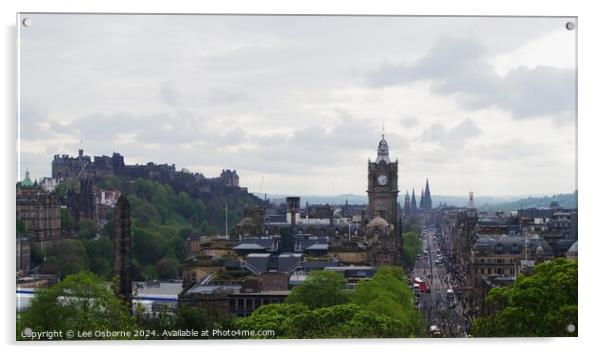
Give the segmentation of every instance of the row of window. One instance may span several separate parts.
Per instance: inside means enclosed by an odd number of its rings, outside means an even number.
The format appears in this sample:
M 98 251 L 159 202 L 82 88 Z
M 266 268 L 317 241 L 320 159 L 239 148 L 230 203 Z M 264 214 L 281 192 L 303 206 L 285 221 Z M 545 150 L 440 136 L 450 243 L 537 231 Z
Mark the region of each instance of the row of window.
M 488 264 L 493 263 L 504 264 L 509 263 L 513 263 L 514 261 L 514 259 L 499 258 L 481 258 L 479 259 L 478 259 L 477 263 L 483 264 L 488 263 Z
M 513 268 L 477 268 L 476 270 L 476 274 L 485 275 L 485 274 L 490 275 L 494 274 L 501 275 L 511 275 L 511 276 L 515 274 L 515 269 Z

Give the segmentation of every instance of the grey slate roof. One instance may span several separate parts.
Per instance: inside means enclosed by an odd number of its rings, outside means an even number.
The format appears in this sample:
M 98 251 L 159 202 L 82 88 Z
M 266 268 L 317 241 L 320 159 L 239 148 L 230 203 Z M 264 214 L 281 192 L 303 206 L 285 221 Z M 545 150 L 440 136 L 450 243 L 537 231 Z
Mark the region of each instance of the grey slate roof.
M 518 236 L 501 236 L 497 237 L 480 237 L 473 246 L 473 250 L 494 254 L 520 254 L 523 250 L 525 242 L 524 237 Z M 538 239 L 529 239 L 528 241 L 530 249 L 533 251 L 540 246 L 543 248 L 545 256 L 553 256 L 553 250 L 546 241 Z
M 316 243 L 306 248 L 306 250 L 328 250 L 329 246 L 328 244 Z
M 265 250 L 267 247 L 262 246 L 256 243 L 242 243 L 232 248 L 235 250 Z

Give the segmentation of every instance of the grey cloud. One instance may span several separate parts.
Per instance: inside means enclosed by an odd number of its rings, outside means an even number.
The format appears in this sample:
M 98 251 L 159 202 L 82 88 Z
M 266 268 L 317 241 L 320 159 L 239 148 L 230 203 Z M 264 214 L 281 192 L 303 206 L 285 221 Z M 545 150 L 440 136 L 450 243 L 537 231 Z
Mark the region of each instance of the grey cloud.
M 171 113 L 151 114 L 135 114 L 124 112 L 109 114 L 100 113 L 84 116 L 64 125 L 53 127 L 54 133 L 64 132 L 79 137 L 87 142 L 97 140 L 106 144 L 115 143 L 120 135 L 132 135 L 137 142 L 143 144 L 181 144 L 205 142 L 210 145 L 235 145 L 246 140 L 246 133 L 241 128 L 231 128 L 217 131 L 212 127 L 208 125 L 204 117 L 185 110 L 178 110 Z M 27 140 L 31 139 L 28 134 Z
M 173 84 L 166 82 L 162 82 L 160 89 L 160 96 L 166 104 L 170 106 L 177 107 L 181 100 L 182 93 L 173 86 Z
M 557 122 L 565 122 L 573 118 L 575 90 L 574 82 L 575 70 L 541 66 L 531 68 L 520 67 L 510 71 L 504 76 L 497 75 L 491 65 L 486 62 L 489 52 L 477 39 L 441 37 L 423 57 L 413 64 L 382 65 L 380 69 L 369 76 L 370 85 L 378 87 L 407 84 L 418 81 L 432 81 L 431 91 L 438 94 L 457 94 L 459 102 L 467 108 L 477 109 L 495 107 L 510 111 L 514 119 L 527 119 L 550 114 Z
M 52 122 L 48 122 L 48 113 L 47 109 L 28 101 L 21 101 L 19 122 L 20 124 L 21 137 L 30 140 L 48 139 L 52 129 L 47 129 L 52 126 Z
M 559 71 L 517 70 L 502 78 L 495 75 L 485 61 L 487 52 L 480 42 L 453 38 L 440 41 L 425 58 L 419 59 L 415 65 L 397 65 L 398 61 L 419 58 L 440 34 L 478 32 L 493 53 L 509 52 L 563 24 L 565 19 L 363 17 L 191 16 L 54 15 L 34 14 L 34 26 L 21 32 L 22 101 L 34 102 L 36 106 L 22 107 L 23 141 L 41 143 L 40 156 L 23 155 L 25 165 L 44 163 L 44 175 L 49 174 L 52 153 L 76 153 L 81 137 L 87 154 L 123 153 L 128 163 L 154 161 L 202 171 L 218 166 L 290 176 L 312 176 L 317 179 L 344 174 L 354 168 L 363 172 L 353 175 L 361 186 L 365 181 L 365 161 L 374 155 L 380 137 L 381 117 L 357 116 L 341 111 L 337 121 L 332 123 L 329 109 L 334 105 L 366 111 L 366 103 L 341 101 L 334 94 L 348 89 L 364 91 L 365 74 L 385 62 L 380 79 L 374 77 L 373 86 L 380 87 L 428 80 L 434 93 L 453 96 L 463 108 L 476 109 L 493 106 L 509 109 L 520 119 L 546 111 L 556 114 L 567 105 L 555 90 Z M 386 132 L 392 158 L 399 158 L 408 174 L 425 167 L 439 172 L 439 164 L 450 165 L 449 158 L 456 158 L 458 170 L 464 166 L 465 154 L 452 154 L 450 136 L 470 133 L 470 127 L 434 126 L 428 136 L 438 142 L 425 151 L 408 142 L 405 126 L 426 127 L 433 123 L 429 101 L 415 103 L 425 106 L 425 116 L 417 115 L 419 122 L 398 116 Z M 385 112 L 388 121 L 398 112 Z M 119 139 L 119 135 L 133 136 L 132 140 Z M 533 76 L 537 76 L 537 85 L 531 87 Z M 69 122 L 57 124 L 49 118 Z M 564 130 L 558 129 L 557 136 L 561 139 Z M 533 99 L 533 92 L 542 93 Z
M 401 119 L 400 122 L 401 125 L 406 128 L 411 128 L 417 126 L 419 122 L 418 118 L 412 116 L 410 117 L 406 117 Z
M 483 132 L 476 123 L 471 119 L 467 118 L 462 122 L 448 129 L 440 123 L 435 123 L 422 132 L 422 139 L 426 141 L 432 141 L 438 143 L 441 147 L 448 148 L 459 148 L 463 147 L 466 141 L 471 138 L 479 135 Z
M 488 145 L 481 146 L 479 149 L 479 154 L 488 158 L 501 161 L 508 160 L 514 160 L 521 161 L 522 164 L 526 159 L 536 157 L 549 152 L 549 149 L 538 143 L 529 143 L 519 138 L 513 138 L 500 142 L 492 143 Z
M 208 104 L 213 105 L 230 104 L 237 103 L 249 100 L 249 97 L 244 93 L 238 90 L 228 89 L 215 88 L 208 91 L 204 96 L 204 101 Z

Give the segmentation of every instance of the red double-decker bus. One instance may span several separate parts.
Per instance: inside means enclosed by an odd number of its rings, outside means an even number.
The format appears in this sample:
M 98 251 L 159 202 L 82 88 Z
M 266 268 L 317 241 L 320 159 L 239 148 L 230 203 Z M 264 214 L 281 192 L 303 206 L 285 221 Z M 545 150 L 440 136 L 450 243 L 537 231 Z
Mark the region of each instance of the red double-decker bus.
M 423 280 L 418 277 L 417 276 L 414 280 L 414 284 L 419 286 L 421 294 L 422 293 L 430 293 L 430 288 L 429 288 L 427 283 Z

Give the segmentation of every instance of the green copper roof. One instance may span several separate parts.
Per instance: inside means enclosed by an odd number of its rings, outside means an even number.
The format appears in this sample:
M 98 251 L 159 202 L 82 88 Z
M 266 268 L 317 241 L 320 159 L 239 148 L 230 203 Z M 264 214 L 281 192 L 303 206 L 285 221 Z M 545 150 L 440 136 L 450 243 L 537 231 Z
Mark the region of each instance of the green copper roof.
M 30 180 L 29 172 L 27 169 L 26 172 L 25 177 L 21 183 L 21 186 L 24 187 L 32 187 L 33 185 L 33 183 L 31 179 Z

